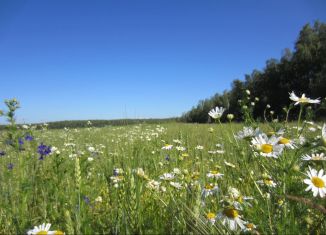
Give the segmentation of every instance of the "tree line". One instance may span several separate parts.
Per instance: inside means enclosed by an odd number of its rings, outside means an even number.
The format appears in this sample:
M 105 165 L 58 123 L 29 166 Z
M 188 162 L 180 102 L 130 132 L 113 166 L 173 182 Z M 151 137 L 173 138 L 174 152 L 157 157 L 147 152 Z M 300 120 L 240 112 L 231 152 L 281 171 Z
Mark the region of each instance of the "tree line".
M 285 49 L 280 60 L 274 58 L 267 60 L 265 68 L 261 71 L 256 69 L 250 74 L 246 74 L 243 80 L 236 79 L 232 83 L 231 90 L 226 90 L 222 94 L 218 93 L 211 97 L 200 101 L 189 111 L 182 115 L 181 120 L 185 122 L 192 122 L 205 123 L 209 121 L 208 112 L 216 106 L 222 106 L 227 108 L 227 113 L 232 113 L 238 121 L 243 120 L 243 108 L 250 108 L 255 119 L 261 120 L 266 119 L 266 112 L 276 118 L 284 118 L 291 103 L 289 99 L 289 92 L 294 91 L 299 97 L 304 92 L 309 98 L 322 98 L 322 104 L 311 106 L 315 114 L 314 118 L 326 118 L 326 112 L 325 102 L 326 92 L 326 24 L 315 20 L 313 25 L 307 24 L 302 28 L 295 43 L 294 50 Z M 299 108 L 293 106 L 289 118 L 297 113 Z

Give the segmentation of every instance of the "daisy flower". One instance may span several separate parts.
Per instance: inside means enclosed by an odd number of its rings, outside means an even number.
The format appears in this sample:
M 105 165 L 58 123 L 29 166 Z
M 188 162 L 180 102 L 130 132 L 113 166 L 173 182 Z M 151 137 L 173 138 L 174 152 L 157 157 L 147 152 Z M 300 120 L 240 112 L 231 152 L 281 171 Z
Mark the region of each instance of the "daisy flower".
M 206 175 L 208 178 L 212 178 L 217 179 L 221 178 L 224 174 L 219 173 L 218 171 L 212 170 L 213 171 L 208 171 L 210 172 Z
M 255 230 L 256 229 L 256 225 L 255 224 L 246 222 L 245 225 L 244 232 L 251 232 Z
M 221 117 L 223 114 L 225 110 L 223 107 L 215 107 L 214 109 L 210 110 L 209 114 L 208 112 L 209 116 L 210 116 L 214 119 L 218 119 L 221 118 Z
M 209 223 L 210 222 L 212 224 L 214 224 L 216 221 L 216 214 L 214 213 L 211 212 L 207 213 L 206 217 Z
M 164 150 L 171 150 L 173 147 L 174 146 L 170 144 L 166 144 L 161 148 Z
M 243 127 L 243 130 L 239 131 L 235 136 L 236 139 L 249 139 L 253 137 L 257 136 L 262 133 L 259 128 L 256 128 L 255 130 L 251 127 Z
M 160 175 L 160 179 L 163 180 L 168 180 L 166 181 L 171 180 L 175 178 L 174 174 L 168 173 L 164 173 L 161 177 Z
M 238 210 L 235 209 L 231 207 L 232 208 L 226 208 L 221 211 L 217 216 L 217 219 L 221 220 L 222 224 L 226 226 L 226 224 L 228 228 L 233 231 L 237 229 L 239 227 L 242 229 L 246 228 L 245 227 L 245 225 L 244 225 L 246 222 L 242 220 L 240 215 L 239 214 Z
M 203 146 L 199 145 L 198 145 L 194 148 L 197 150 L 203 150 L 205 148 Z
M 182 184 L 181 184 L 177 182 L 170 182 L 170 185 L 175 188 L 178 189 L 182 189 L 183 188 Z
M 278 142 L 278 144 L 283 145 L 287 148 L 291 149 L 295 149 L 296 147 L 296 146 L 293 140 L 283 137 L 281 137 Z
M 298 95 L 297 97 L 293 91 L 291 92 L 293 93 L 289 93 L 290 95 L 290 97 L 289 97 L 292 101 L 296 102 L 295 105 L 302 104 L 312 103 L 319 104 L 320 102 L 320 100 L 318 99 L 311 99 L 305 96 L 305 94 L 302 94 L 302 95 L 299 99 Z
M 217 185 L 215 184 L 209 183 L 211 184 L 206 184 L 203 190 L 202 191 L 202 197 L 205 198 L 208 196 L 213 195 L 218 192 L 219 189 Z
M 255 150 L 259 152 L 261 156 L 268 157 L 272 157 L 276 158 L 282 153 L 284 146 L 278 143 L 280 139 L 274 136 L 273 136 L 270 138 L 268 138 L 265 134 L 261 134 L 257 137 L 253 138 L 251 142 L 253 147 L 255 148 Z
M 304 180 L 304 183 L 308 185 L 308 187 L 304 190 L 306 191 L 310 191 L 310 189 L 313 193 L 314 198 L 315 197 L 319 194 L 321 198 L 325 197 L 326 193 L 326 175 L 324 175 L 324 171 L 322 168 L 317 174 L 317 170 L 313 169 L 312 170 L 309 166 L 309 170 L 307 172 L 307 176 L 310 178 Z
M 326 159 L 326 155 L 325 157 L 324 153 L 322 153 L 318 154 L 320 153 L 313 154 L 315 153 L 311 154 L 311 156 L 307 155 L 307 154 L 302 156 L 302 158 L 301 159 L 305 161 L 325 161 Z
M 61 230 L 49 231 L 51 224 L 49 223 L 45 224 L 44 222 L 42 225 L 36 226 L 35 225 L 34 229 L 28 231 L 27 234 L 30 235 L 64 235 L 64 232 L 60 231 Z
M 256 182 L 258 183 L 258 184 L 267 186 L 268 187 L 272 187 L 272 188 L 276 187 L 277 184 L 269 177 L 270 178 L 266 178 L 264 179 Z

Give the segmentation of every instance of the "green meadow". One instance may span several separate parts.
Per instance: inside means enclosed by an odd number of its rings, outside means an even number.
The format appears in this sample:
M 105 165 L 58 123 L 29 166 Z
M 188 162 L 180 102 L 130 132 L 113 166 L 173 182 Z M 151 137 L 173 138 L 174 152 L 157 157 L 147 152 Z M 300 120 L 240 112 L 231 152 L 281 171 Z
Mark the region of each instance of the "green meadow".
M 269 144 L 257 149 L 251 137 L 240 136 L 245 124 L 229 123 L 221 124 L 193 124 L 169 123 L 160 125 L 152 124 L 143 124 L 124 126 L 93 127 L 90 122 L 87 128 L 72 129 L 48 130 L 45 124 L 40 131 L 29 125 L 12 128 L 1 132 L 0 156 L 0 234 L 25 234 L 36 225 L 44 223 L 51 223 L 54 234 L 237 234 L 305 234 L 309 233 L 322 234 L 325 230 L 325 197 L 313 196 L 312 191 L 305 191 L 308 167 L 318 170 L 325 169 L 325 160 L 302 160 L 303 156 L 317 154 L 322 157 L 325 150 L 322 133 L 322 123 L 311 123 L 301 122 L 299 130 L 296 123 L 273 122 L 261 124 L 251 123 L 252 130 L 258 128 L 270 138 L 277 136 L 279 142 L 284 138 L 295 147 L 291 148 L 284 147 L 282 152 L 275 157 L 262 156 Z M 8 143 L 8 136 L 15 141 Z

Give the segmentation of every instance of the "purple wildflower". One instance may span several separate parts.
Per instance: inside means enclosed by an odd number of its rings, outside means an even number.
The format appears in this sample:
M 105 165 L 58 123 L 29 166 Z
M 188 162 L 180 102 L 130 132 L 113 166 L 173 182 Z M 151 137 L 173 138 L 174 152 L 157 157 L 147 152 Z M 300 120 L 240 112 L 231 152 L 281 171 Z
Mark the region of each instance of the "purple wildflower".
M 5 151 L 0 150 L 0 156 L 4 156 L 6 154 Z
M 44 158 L 44 156 L 46 156 L 50 154 L 51 152 L 51 146 L 47 146 L 42 143 L 38 146 L 38 150 L 37 151 L 40 155 L 40 156 L 39 160 L 43 160 Z
M 32 136 L 28 134 L 25 136 L 25 140 L 28 141 L 32 141 L 34 139 L 33 136 Z
M 8 170 L 12 170 L 14 166 L 14 164 L 13 163 L 9 163 L 7 166 Z

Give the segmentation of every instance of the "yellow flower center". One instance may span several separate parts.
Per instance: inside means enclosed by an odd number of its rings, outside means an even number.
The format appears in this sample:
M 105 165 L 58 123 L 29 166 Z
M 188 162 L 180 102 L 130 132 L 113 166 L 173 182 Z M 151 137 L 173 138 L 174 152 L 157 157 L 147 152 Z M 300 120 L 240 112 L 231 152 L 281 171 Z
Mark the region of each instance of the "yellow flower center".
M 236 218 L 239 216 L 238 211 L 234 209 L 230 209 L 230 208 L 228 209 L 224 209 L 223 214 L 227 216 L 229 218 L 235 219 Z
M 273 183 L 274 182 L 270 179 L 265 179 L 264 182 L 266 185 L 272 185 Z
M 325 183 L 321 178 L 317 177 L 312 177 L 312 178 L 311 180 L 315 187 L 316 186 L 317 188 L 321 188 L 325 187 Z
M 271 131 L 267 133 L 270 137 L 271 136 L 275 134 L 275 132 L 273 131 Z
M 239 203 L 243 203 L 243 198 L 244 197 L 240 196 L 236 199 Z
M 311 160 L 321 160 L 323 159 L 319 156 L 318 155 L 311 157 Z
M 43 230 L 40 231 L 35 234 L 40 235 L 46 235 L 49 233 L 47 231 Z
M 247 229 L 249 230 L 253 230 L 254 228 L 254 224 L 250 223 L 246 224 Z
M 220 174 L 219 173 L 219 172 L 214 170 L 209 172 L 214 175 Z
M 271 153 L 273 150 L 273 146 L 270 144 L 265 144 L 261 145 L 261 151 L 264 153 Z
M 209 219 L 210 220 L 215 218 L 217 216 L 215 214 L 210 212 L 210 213 L 207 214 L 207 219 Z
M 210 190 L 214 188 L 213 184 L 207 184 L 205 187 L 205 189 Z
M 285 144 L 283 145 L 290 143 L 290 140 L 286 138 L 281 138 L 278 143 L 281 144 Z
M 302 98 L 299 98 L 298 102 L 299 100 L 299 103 L 308 103 L 309 99 L 308 101 L 308 98 L 304 97 L 300 97 Z
M 58 230 L 56 230 L 54 234 L 55 235 L 64 235 L 64 233 L 62 231 Z

